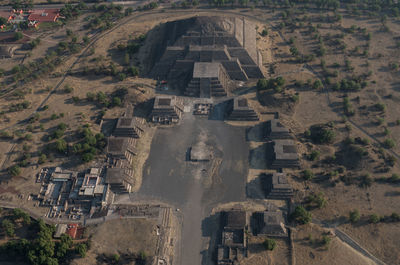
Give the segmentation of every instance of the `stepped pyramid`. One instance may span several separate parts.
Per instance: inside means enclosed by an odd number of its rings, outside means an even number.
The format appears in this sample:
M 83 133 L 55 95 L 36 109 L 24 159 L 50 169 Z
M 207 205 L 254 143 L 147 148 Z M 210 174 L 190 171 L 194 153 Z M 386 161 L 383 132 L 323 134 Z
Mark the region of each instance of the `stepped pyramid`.
M 272 175 L 268 175 L 267 178 L 265 189 L 266 194 L 266 198 L 271 199 L 275 199 L 282 200 L 289 199 L 293 196 L 293 192 L 292 188 L 288 182 L 287 177 L 285 173 L 273 173 Z
M 235 98 L 229 102 L 228 109 L 228 115 L 227 119 L 229 120 L 242 121 L 258 121 L 259 119 L 258 115 L 257 114 L 248 104 L 248 102 L 246 98 Z

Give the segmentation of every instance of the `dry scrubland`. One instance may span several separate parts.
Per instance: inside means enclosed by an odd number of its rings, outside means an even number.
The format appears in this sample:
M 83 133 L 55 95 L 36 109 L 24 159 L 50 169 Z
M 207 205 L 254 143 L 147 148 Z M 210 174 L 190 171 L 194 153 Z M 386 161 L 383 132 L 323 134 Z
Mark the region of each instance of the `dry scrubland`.
M 124 24 L 115 26 L 114 30 L 100 38 L 87 49 L 72 70 L 73 75 L 62 76 L 82 53 L 71 54 L 49 76 L 17 88 L 28 93 L 22 99 L 7 96 L 0 99 L 0 106 L 6 111 L 10 105 L 30 101 L 29 109 L 1 115 L 0 128 L 15 133 L 14 140 L 3 140 L 0 144 L 0 149 L 5 150 L 0 158 L 3 165 L 3 179 L 11 178 L 6 168 L 20 162 L 23 153 L 30 153 L 29 166 L 23 167 L 20 176 L 2 184 L 3 196 L 11 196 L 19 203 L 17 195 L 35 192 L 34 176 L 41 165 L 36 164 L 41 153 L 47 153 L 46 166 L 63 164 L 66 168 L 89 167 L 88 163 L 82 165 L 79 155 L 66 156 L 45 148 L 55 140 L 48 142 L 48 138 L 61 122 L 67 125 L 63 138 L 72 146 L 78 139 L 75 132 L 87 123 L 94 133 L 100 132 L 98 119 L 105 107 L 100 103 L 87 100 L 87 93 L 104 92 L 108 95 L 122 87 L 126 87 L 125 103 L 130 99 L 136 104 L 145 102 L 152 97 L 155 81 L 143 78 L 131 77 L 119 82 L 118 77 L 96 73 L 113 63 L 119 70 L 130 65 L 145 66 L 137 64 L 143 59 L 144 54 L 135 54 L 127 63 L 123 48 L 159 23 L 200 14 L 209 15 L 236 15 L 256 18 L 259 33 L 258 42 L 262 51 L 267 78 L 282 76 L 286 80 L 283 92 L 259 91 L 252 90 L 246 96 L 258 111 L 279 111 L 282 122 L 292 130 L 300 142 L 299 149 L 303 158 L 303 169 L 309 169 L 314 178 L 305 181 L 303 172 L 299 170 L 289 170 L 291 183 L 296 190 L 296 203 L 305 203 L 305 196 L 322 192 L 327 203 L 325 207 L 312 210 L 313 218 L 319 221 L 328 221 L 337 224 L 370 252 L 389 264 L 399 264 L 400 226 L 386 222 L 368 224 L 369 215 L 389 216 L 393 212 L 400 213 L 398 180 L 389 181 L 384 179 L 400 172 L 398 163 L 392 164 L 390 157 L 400 153 L 400 142 L 391 149 L 394 154 L 379 145 L 389 138 L 396 139 L 400 134 L 399 117 L 399 72 L 395 65 L 399 60 L 398 38 L 400 34 L 400 24 L 389 18 L 385 24 L 390 31 L 382 31 L 382 22 L 377 19 L 350 17 L 346 12 L 341 20 L 333 22 L 321 18 L 334 16 L 333 12 L 307 12 L 308 18 L 304 19 L 305 14 L 297 13 L 289 14 L 285 20 L 286 26 L 278 30 L 282 17 L 282 10 L 271 11 L 263 9 L 224 10 L 201 10 L 152 11 L 144 16 L 134 13 L 137 19 L 123 18 Z M 333 238 L 329 246 L 322 248 L 311 245 L 305 239 L 311 232 L 317 239 L 324 232 L 315 225 L 297 226 L 295 238 L 297 264 L 331 264 L 332 257 L 344 259 L 339 264 L 369 264 L 339 239 Z M 65 29 L 71 29 L 80 41 L 85 35 L 92 36 L 93 32 L 72 21 L 62 28 L 53 29 L 41 42 L 24 63 L 43 57 L 47 50 L 54 48 L 59 41 L 69 39 Z M 315 144 L 304 134 L 312 125 L 330 123 L 327 128 L 334 131 L 336 135 L 330 144 Z M 334 84 L 345 78 L 354 78 L 364 75 L 366 87 L 356 91 L 334 91 Z M 29 123 L 18 123 L 31 115 L 60 80 L 60 86 L 41 107 L 48 106 L 38 112 L 41 117 L 29 127 Z M 297 62 L 294 48 L 302 55 L 314 54 L 323 47 L 324 52 L 306 64 Z M 273 253 L 259 253 L 276 262 L 285 252 L 285 244 L 278 243 L 278 251 Z M 12 59 L 2 60 L 3 68 L 9 69 L 22 62 L 24 55 L 18 55 Z M 349 224 L 347 220 L 349 211 L 357 208 L 361 214 L 361 220 L 355 224 Z M 121 105 L 106 110 L 106 117 L 116 117 L 124 111 Z M 314 151 L 318 151 L 315 160 L 311 161 L 308 157 Z M 74 89 L 69 92 L 63 90 L 67 84 Z M 86 22 L 87 16 L 81 16 L 78 21 Z M 265 36 L 261 36 L 264 28 L 269 32 Z M 254 176 L 263 171 L 249 172 Z M 75 103 L 73 97 L 80 98 Z

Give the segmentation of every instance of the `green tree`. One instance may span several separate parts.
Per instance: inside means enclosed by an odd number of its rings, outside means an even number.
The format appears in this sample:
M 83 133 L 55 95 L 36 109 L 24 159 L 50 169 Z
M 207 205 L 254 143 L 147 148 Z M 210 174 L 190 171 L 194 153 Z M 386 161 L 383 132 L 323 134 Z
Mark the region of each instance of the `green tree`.
M 46 162 L 47 160 L 47 156 L 45 154 L 41 154 L 39 157 L 38 162 L 38 164 L 42 164 Z
M 9 174 L 12 176 L 19 176 L 21 173 L 21 169 L 18 165 L 15 165 L 11 166 L 8 170 Z
M 291 214 L 292 219 L 298 223 L 302 224 L 306 224 L 312 221 L 312 217 L 311 213 L 306 210 L 303 206 L 296 206 L 295 211 Z
M 67 142 L 63 139 L 58 139 L 55 144 L 56 146 L 56 150 L 61 153 L 65 153 L 66 152 L 68 147 Z
M 351 223 L 357 223 L 360 219 L 360 214 L 358 210 L 356 209 L 354 210 L 349 212 L 349 219 Z
M 76 251 L 83 259 L 86 256 L 87 248 L 86 244 L 78 244 L 76 247 Z
M 8 219 L 3 219 L 2 223 L 2 227 L 4 230 L 7 236 L 12 237 L 15 235 L 15 228 L 13 223 Z
M 276 241 L 274 239 L 268 238 L 263 242 L 263 247 L 264 245 L 265 249 L 271 251 L 275 249 L 276 247 Z
M 303 176 L 304 179 L 307 180 L 312 180 L 314 177 L 314 173 L 309 169 L 307 169 L 302 172 Z
M 373 215 L 370 215 L 369 221 L 370 223 L 374 223 L 375 224 L 380 222 L 381 221 L 381 217 L 380 216 L 376 214 L 371 214 Z

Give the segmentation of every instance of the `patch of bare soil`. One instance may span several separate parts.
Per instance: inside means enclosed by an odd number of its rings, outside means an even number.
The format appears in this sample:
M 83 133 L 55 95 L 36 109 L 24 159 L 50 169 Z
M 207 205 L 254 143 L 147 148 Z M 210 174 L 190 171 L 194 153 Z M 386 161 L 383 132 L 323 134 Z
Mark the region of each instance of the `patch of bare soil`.
M 91 239 L 92 245 L 85 258 L 77 259 L 71 263 L 75 265 L 98 264 L 100 259 L 100 264 L 103 264 L 101 258 L 107 256 L 111 256 L 115 254 L 120 255 L 122 258 L 127 254 L 127 256 L 137 254 L 141 252 L 146 254 L 149 258 L 155 255 L 157 240 L 157 220 L 134 218 L 128 219 L 112 220 L 93 227 L 88 227 L 87 235 L 91 235 Z
M 374 262 L 361 255 L 339 239 L 329 234 L 329 231 L 322 229 L 316 225 L 310 224 L 298 228 L 294 235 L 294 244 L 296 264 L 316 264 L 320 265 L 331 264 L 339 265 L 343 264 L 354 265 L 371 265 L 375 264 Z M 332 239 L 328 245 L 323 245 L 322 238 L 324 235 Z

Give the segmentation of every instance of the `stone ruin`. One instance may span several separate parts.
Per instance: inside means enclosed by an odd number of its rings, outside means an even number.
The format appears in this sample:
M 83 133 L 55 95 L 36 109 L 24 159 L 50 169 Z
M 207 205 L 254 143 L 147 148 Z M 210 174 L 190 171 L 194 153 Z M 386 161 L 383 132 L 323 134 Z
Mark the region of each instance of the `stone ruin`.
M 293 190 L 291 186 L 288 181 L 287 177 L 285 173 L 274 173 L 267 176 L 265 188 L 266 198 L 269 199 L 285 200 L 293 197 Z
M 259 119 L 258 115 L 257 114 L 254 110 L 254 109 L 249 106 L 248 101 L 246 98 L 235 98 L 229 101 L 227 109 L 228 115 L 227 119 L 229 120 L 240 121 L 258 121 Z
M 142 134 L 144 132 L 143 125 L 143 121 L 133 117 L 120 117 L 117 122 L 116 127 L 113 132 L 113 136 L 118 137 L 126 137 L 139 138 Z
M 182 116 L 184 110 L 184 106 L 183 101 L 179 98 L 175 96 L 168 96 L 162 95 L 164 96 L 157 96 L 154 101 L 153 109 L 150 115 L 151 120 L 155 123 L 166 124 L 178 123 Z
M 289 131 L 285 126 L 280 123 L 279 119 L 273 119 L 266 122 L 266 127 L 265 138 L 272 140 L 279 139 L 292 139 L 292 136 Z
M 190 160 L 193 162 L 207 162 L 211 160 L 212 160 L 213 157 L 211 148 L 209 146 L 202 142 L 199 142 L 191 147 L 190 150 Z
M 280 169 L 281 168 L 299 168 L 300 166 L 300 162 L 299 157 L 297 151 L 297 147 L 294 141 L 289 139 L 286 139 L 282 140 L 277 140 L 273 141 L 273 151 L 274 149 L 271 167 L 272 168 Z
M 217 265 L 228 265 L 235 264 L 234 262 L 238 260 L 242 259 L 247 256 L 247 239 L 246 230 L 248 229 L 247 220 L 247 215 L 245 211 L 237 210 L 232 210 L 221 213 L 222 236 L 221 244 L 217 248 Z
M 263 74 L 260 68 L 262 61 L 261 54 L 256 45 L 256 38 L 257 34 L 255 24 L 243 18 L 211 17 L 204 17 L 200 16 L 166 23 L 160 26 L 163 30 L 158 33 L 158 39 L 151 49 L 158 58 L 154 58 L 155 63 L 149 75 L 157 80 L 166 80 L 175 87 L 185 89 L 185 95 L 206 97 L 215 96 L 225 96 L 228 90 L 230 80 L 240 80 L 245 81 L 251 78 L 262 78 Z
M 259 235 L 271 237 L 287 237 L 288 235 L 287 230 L 285 227 L 285 222 L 282 211 L 264 211 L 262 212 L 258 212 L 254 213 L 257 228 L 256 231 L 257 235 Z

